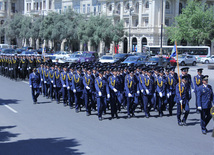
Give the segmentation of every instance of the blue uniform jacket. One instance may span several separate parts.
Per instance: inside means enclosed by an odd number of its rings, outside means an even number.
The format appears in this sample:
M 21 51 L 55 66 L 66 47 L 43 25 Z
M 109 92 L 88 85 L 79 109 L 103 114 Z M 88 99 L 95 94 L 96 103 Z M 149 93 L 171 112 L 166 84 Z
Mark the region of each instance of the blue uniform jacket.
M 133 97 L 138 96 L 140 95 L 138 94 L 137 93 L 137 92 L 139 89 L 138 81 L 136 76 L 133 76 L 132 79 L 130 75 L 128 75 L 126 76 L 125 85 L 126 94 L 128 97 L 129 92 Z
M 63 72 L 65 71 L 61 72 L 60 78 L 62 86 L 62 87 L 66 87 L 66 82 L 67 72 Z
M 109 92 L 109 88 L 106 78 L 102 78 L 98 77 L 95 79 L 95 83 L 96 95 L 98 97 L 100 97 L 99 94 L 100 91 L 102 93 L 102 97 L 106 97 L 107 94 L 111 94 Z
M 114 77 L 113 75 L 109 77 L 108 80 L 109 85 L 111 92 L 115 92 L 113 90 L 114 88 L 118 90 L 119 92 L 121 89 L 121 82 L 119 76 Z
M 212 107 L 213 97 L 213 91 L 211 86 L 210 85 L 204 86 L 206 85 L 203 85 L 199 86 L 197 93 L 198 107 L 202 107 L 202 109 L 207 109 Z
M 151 77 L 145 76 L 143 82 L 143 86 L 144 90 L 148 89 L 149 93 L 150 94 L 146 94 L 146 92 L 145 90 L 143 94 L 146 95 L 153 95 L 154 93 L 154 84 L 152 83 L 154 83 L 152 75 Z
M 37 71 L 36 73 L 31 73 L 29 77 L 29 85 L 33 87 L 31 88 L 39 88 L 41 85 L 40 75 Z
M 195 90 L 196 94 L 199 87 L 200 85 L 201 87 L 202 83 L 203 75 L 200 76 L 200 78 L 198 74 L 196 77 L 195 75 L 193 79 L 194 83 Z
M 89 93 L 87 92 L 94 93 L 95 92 L 94 77 L 91 75 L 86 74 L 83 78 L 84 92 L 85 93 Z M 87 91 L 86 86 L 90 87 L 90 90 L 88 90 Z
M 72 84 L 73 74 L 73 73 L 69 72 L 68 74 L 67 72 L 66 81 L 66 87 L 70 87 L 71 90 L 73 90 Z
M 175 95 L 176 93 L 176 86 L 178 81 L 177 80 L 176 76 L 174 76 L 170 74 L 167 78 L 166 81 L 167 79 L 167 84 L 168 88 L 167 89 L 167 93 L 171 92 L 171 94 Z
M 51 82 L 52 84 L 53 82 L 54 74 L 54 70 L 49 70 L 49 79 Z
M 54 84 L 57 88 L 61 88 L 62 86 L 60 78 L 60 74 L 61 72 L 57 70 L 57 71 L 54 72 L 53 82 L 53 86 Z
M 138 78 L 139 84 L 138 82 L 139 86 L 139 90 L 141 91 L 142 90 L 146 91 L 144 89 L 143 83 L 145 76 L 146 75 L 140 74 L 139 74 Z
M 189 100 L 189 89 L 190 89 L 187 85 L 187 83 L 185 86 L 185 84 L 181 82 L 180 87 L 181 92 L 181 96 L 180 97 L 179 86 L 179 82 L 176 86 L 176 102 L 179 103 L 180 103 L 181 100 Z
M 159 76 L 157 79 L 157 92 L 160 93 L 161 92 L 163 96 L 166 96 L 166 81 L 164 77 Z
M 82 92 L 83 90 L 83 80 L 81 76 L 77 74 L 74 74 L 73 77 L 72 81 L 72 85 L 73 89 L 74 89 L 78 92 Z
M 49 70 L 47 69 L 45 69 L 43 73 L 43 77 L 44 83 L 50 84 L 51 82 L 49 78 Z

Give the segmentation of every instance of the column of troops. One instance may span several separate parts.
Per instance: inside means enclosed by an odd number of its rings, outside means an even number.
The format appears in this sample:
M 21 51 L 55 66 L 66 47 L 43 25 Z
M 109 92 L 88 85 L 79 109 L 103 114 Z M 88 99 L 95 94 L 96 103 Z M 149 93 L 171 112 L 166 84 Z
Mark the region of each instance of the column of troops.
M 150 111 L 157 111 L 159 118 L 164 115 L 163 111 L 168 111 L 168 115 L 172 116 L 173 108 L 176 104 L 177 108 L 177 120 L 179 126 L 187 125 L 186 121 L 190 110 L 189 104 L 193 94 L 195 93 L 196 99 L 195 107 L 197 112 L 201 114 L 201 127 L 203 135 L 207 133 L 206 127 L 212 117 L 210 112 L 213 102 L 213 91 L 211 85 L 208 84 L 208 75 L 202 75 L 202 69 L 197 69 L 197 75 L 193 77 L 193 81 L 188 71 L 188 67 L 181 68 L 181 74 L 179 78 L 175 71 L 175 67 L 166 68 L 160 67 L 147 67 L 122 64 L 113 64 L 105 63 L 103 64 L 95 62 L 74 63 L 70 65 L 65 64 L 53 63 L 47 58 L 43 61 L 39 55 L 38 57 L 32 56 L 28 57 L 24 56 L 19 57 L 15 56 L 0 56 L 0 68 L 1 74 L 12 79 L 17 80 L 18 77 L 23 80 L 28 78 L 32 92 L 32 96 L 34 104 L 37 104 L 37 97 L 41 94 L 45 97 L 57 102 L 59 104 L 61 99 L 65 106 L 70 106 L 70 108 L 74 108 L 77 113 L 82 110 L 80 108 L 85 107 L 87 116 L 91 115 L 91 112 L 97 110 L 99 120 L 102 120 L 102 115 L 106 113 L 109 109 L 111 112 L 111 118 L 119 118 L 118 113 L 124 108 L 127 112 L 127 118 L 135 117 L 135 111 L 138 106 L 144 112 L 146 118 L 150 118 Z

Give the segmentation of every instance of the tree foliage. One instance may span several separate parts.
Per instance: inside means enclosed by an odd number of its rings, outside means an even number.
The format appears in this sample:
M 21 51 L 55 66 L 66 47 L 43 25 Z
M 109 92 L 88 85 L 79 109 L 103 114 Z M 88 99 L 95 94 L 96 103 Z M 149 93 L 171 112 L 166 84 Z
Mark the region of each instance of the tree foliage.
M 210 7 L 205 3 L 200 2 L 202 1 L 188 0 L 187 5 L 182 11 L 182 14 L 181 14 L 176 17 L 175 16 L 175 21 L 171 27 L 166 27 L 168 37 L 173 41 L 180 41 L 184 39 L 188 42 L 193 45 L 197 45 L 204 44 L 206 40 L 214 40 L 213 29 L 214 18 L 213 13 L 213 7 Z

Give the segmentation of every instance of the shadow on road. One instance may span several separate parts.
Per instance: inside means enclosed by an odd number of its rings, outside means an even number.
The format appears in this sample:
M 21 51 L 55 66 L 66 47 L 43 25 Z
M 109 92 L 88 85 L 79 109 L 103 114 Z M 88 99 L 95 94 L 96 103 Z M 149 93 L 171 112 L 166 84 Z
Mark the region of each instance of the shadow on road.
M 21 100 L 13 99 L 4 99 L 0 98 L 0 105 L 3 103 L 7 105 L 12 104 L 18 104 L 18 100 L 19 101 Z
M 20 134 L 14 134 L 7 131 L 3 131 L 6 129 L 10 129 L 15 127 L 17 126 L 0 126 L 0 142 L 10 141 L 9 140 L 11 139 L 9 138 L 16 137 Z M 0 152 L 1 155 L 1 151 Z M 0 149 L 1 150 L 1 147 Z
M 24 155 L 22 154 L 30 155 L 34 155 L 32 154 L 39 155 L 80 155 L 84 154 L 83 152 L 79 152 L 79 150 L 74 148 L 80 145 L 75 139 L 54 138 L 34 139 L 21 140 L 13 142 L 10 142 L 10 138 L 15 137 L 16 137 L 20 134 L 14 134 L 3 130 L 10 129 L 15 127 L 17 126 L 0 126 L 0 154 L 5 155 Z

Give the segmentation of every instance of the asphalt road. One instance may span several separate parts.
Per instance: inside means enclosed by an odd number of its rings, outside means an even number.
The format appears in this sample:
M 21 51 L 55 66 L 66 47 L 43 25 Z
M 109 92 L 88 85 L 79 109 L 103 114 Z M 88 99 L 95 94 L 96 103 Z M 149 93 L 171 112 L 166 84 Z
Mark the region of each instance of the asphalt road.
M 126 119 L 126 113 L 119 113 L 120 119 L 109 120 L 109 114 L 103 116 L 104 120 L 99 122 L 95 112 L 92 116 L 87 117 L 85 112 L 75 113 L 74 109 L 70 109 L 61 105 L 44 98 L 40 96 L 38 102 L 41 104 L 34 105 L 32 101 L 30 89 L 27 83 L 22 81 L 15 82 L 0 76 L 0 155 L 29 155 L 33 154 L 44 155 L 65 155 L 69 154 L 80 155 L 84 154 L 91 155 L 151 155 L 156 154 L 165 155 L 170 154 L 177 155 L 214 155 L 214 138 L 211 137 L 213 126 L 213 120 L 209 123 L 208 127 L 209 133 L 206 135 L 202 135 L 200 127 L 200 115 L 195 113 L 194 104 L 195 106 L 195 98 L 194 94 L 190 104 L 191 110 L 187 122 L 188 126 L 183 127 L 177 126 L 176 110 L 173 111 L 174 115 L 171 117 L 165 116 L 161 118 L 157 117 L 158 112 L 152 112 L 151 115 L 154 116 L 147 119 L 143 113 L 137 109 L 136 118 Z M 214 70 L 208 70 L 206 65 L 199 64 L 190 68 L 190 74 L 195 75 L 197 68 L 201 67 L 205 69 L 204 74 L 210 75 L 209 83 L 214 86 Z M 164 114 L 168 114 L 166 111 Z

